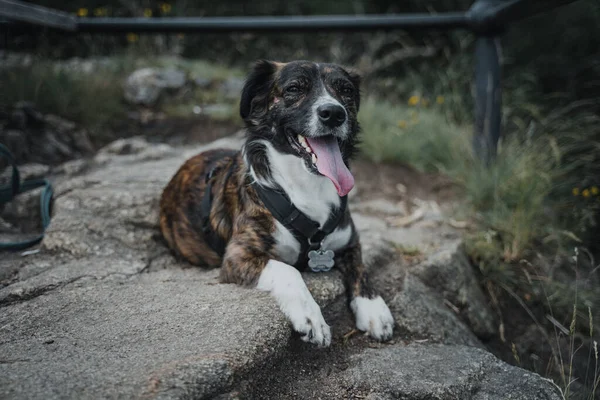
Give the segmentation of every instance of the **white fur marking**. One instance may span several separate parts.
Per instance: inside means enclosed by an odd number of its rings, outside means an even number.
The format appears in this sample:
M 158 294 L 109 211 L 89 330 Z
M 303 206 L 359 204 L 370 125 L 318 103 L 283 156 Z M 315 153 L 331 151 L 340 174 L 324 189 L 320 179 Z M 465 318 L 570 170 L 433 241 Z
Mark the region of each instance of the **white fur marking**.
M 303 335 L 301 340 L 327 347 L 331 342 L 331 335 L 330 328 L 325 321 L 319 307 L 311 295 L 298 270 L 291 266 L 280 261 L 270 260 L 261 274 L 257 285 L 257 289 L 269 292 L 275 299 L 280 309 L 292 324 L 294 330 Z
M 300 244 L 291 232 L 278 221 L 275 221 L 276 229 L 274 236 L 277 244 L 275 249 L 277 254 L 282 260 L 291 265 L 294 265 L 298 259 L 300 251 Z
M 266 148 L 271 168 L 273 180 L 285 191 L 294 205 L 301 211 L 315 221 L 322 225 L 325 223 L 329 216 L 331 206 L 339 207 L 340 202 L 340 198 L 333 184 L 330 179 L 324 176 L 316 175 L 308 171 L 303 159 L 294 155 L 283 154 L 278 152 L 268 141 L 261 141 Z
M 271 167 L 273 181 L 283 189 L 297 208 L 312 219 L 322 225 L 326 222 L 330 215 L 331 207 L 339 207 L 340 199 L 332 182 L 326 177 L 316 175 L 308 171 L 303 160 L 293 155 L 280 154 L 268 141 L 263 141 Z M 298 258 L 300 250 L 300 244 L 288 229 L 276 221 L 276 230 L 274 236 L 277 243 L 276 250 L 279 257 L 286 262 L 293 265 Z M 342 229 L 337 229 L 324 239 L 324 249 L 337 250 L 345 246 L 351 240 L 352 228 L 348 226 Z M 271 187 L 270 183 L 259 180 L 260 184 Z M 251 170 L 254 179 L 259 179 Z
M 323 105 L 332 103 L 341 106 L 346 114 L 346 120 L 341 126 L 334 128 L 331 133 L 343 139 L 347 138 L 349 134 L 348 114 L 344 106 L 339 101 L 329 94 L 324 85 L 323 90 L 319 98 L 314 103 L 311 111 L 312 113 L 309 124 L 309 136 L 313 136 L 317 137 L 323 135 L 323 129 L 317 113 L 318 108 Z
M 349 224 L 343 228 L 339 228 L 326 237 L 323 241 L 323 248 L 329 250 L 333 250 L 335 251 L 344 247 L 349 243 L 352 235 L 352 226 Z
M 352 300 L 350 306 L 356 317 L 356 326 L 359 330 L 367 332 L 372 338 L 379 340 L 389 340 L 392 336 L 394 324 L 394 320 L 388 307 L 381 297 L 378 296 L 372 299 L 361 297 L 357 297 Z

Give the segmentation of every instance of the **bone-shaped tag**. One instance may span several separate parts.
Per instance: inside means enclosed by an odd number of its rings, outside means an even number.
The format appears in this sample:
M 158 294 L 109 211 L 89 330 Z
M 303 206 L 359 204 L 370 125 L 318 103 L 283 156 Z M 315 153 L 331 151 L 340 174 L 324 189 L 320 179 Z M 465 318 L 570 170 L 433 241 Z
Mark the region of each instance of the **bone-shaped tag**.
M 309 259 L 308 264 L 309 268 L 314 272 L 326 272 L 332 269 L 334 265 L 334 252 L 331 250 L 324 250 L 321 249 L 317 250 L 313 250 L 309 251 L 308 256 Z

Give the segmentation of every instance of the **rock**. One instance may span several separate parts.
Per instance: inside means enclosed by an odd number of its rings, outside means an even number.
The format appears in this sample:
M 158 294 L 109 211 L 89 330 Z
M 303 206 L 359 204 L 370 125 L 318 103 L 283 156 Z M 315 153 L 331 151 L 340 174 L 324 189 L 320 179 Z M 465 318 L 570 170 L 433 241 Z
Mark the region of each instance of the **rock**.
M 212 79 L 207 78 L 203 77 L 194 77 L 193 79 L 194 83 L 198 88 L 202 89 L 206 89 L 210 88 L 213 84 L 214 83 Z
M 443 247 L 431 255 L 426 261 L 411 269 L 410 273 L 414 275 L 440 295 L 453 307 L 457 310 L 476 335 L 481 338 L 489 338 L 495 333 L 496 329 L 494 322 L 494 316 L 482 292 L 477 278 L 467 259 L 460 240 L 449 241 L 444 247 Z
M 422 345 L 413 344 L 408 346 L 391 346 L 378 349 L 367 349 L 350 359 L 354 365 L 341 374 L 341 378 L 348 387 L 359 388 L 374 399 L 384 399 L 493 400 L 558 400 L 562 398 L 558 390 L 536 374 L 506 364 L 484 350 L 466 346 Z
M 435 342 L 483 347 L 468 327 L 444 304 L 444 299 L 428 288 L 418 279 L 408 274 L 404 280 L 402 290 L 393 298 L 389 304 L 397 326 L 401 331 L 403 337 L 408 337 L 420 340 L 424 339 Z
M 390 215 L 405 215 L 405 210 L 396 203 L 390 201 L 386 199 L 373 199 L 361 202 L 359 209 L 361 211 L 374 213 L 378 213 Z
M 0 142 L 6 145 L 13 154 L 18 164 L 29 163 L 34 163 L 46 165 L 55 165 L 59 163 L 91 154 L 94 149 L 86 130 L 80 128 L 72 122 L 53 115 L 43 115 L 36 110 L 34 105 L 29 103 L 19 103 L 13 107 L 7 115 L 0 118 Z
M 485 351 L 451 344 L 482 346 L 467 325 L 479 317 L 478 295 L 463 286 L 477 283 L 464 277 L 470 267 L 452 255 L 461 251 L 459 246 L 451 247 L 451 232 L 417 225 L 406 228 L 390 228 L 376 216 L 360 213 L 353 215 L 363 243 L 363 257 L 372 277 L 387 299 L 398 324 L 392 344 L 378 344 L 360 335 L 346 342 L 342 336 L 354 326 L 343 297 L 344 289 L 339 271 L 322 274 L 303 274 L 310 291 L 321 306 L 335 336 L 333 347 L 324 351 L 299 341 L 269 295 L 252 289 L 218 283 L 219 271 L 193 267 L 175 258 L 162 241 L 158 227 L 158 203 L 163 188 L 185 159 L 205 150 L 219 147 L 240 148 L 242 137 L 238 134 L 203 146 L 180 148 L 151 144 L 141 137 L 115 141 L 86 162 L 58 167 L 53 219 L 38 254 L 0 260 L 0 391 L 0 398 L 54 399 L 59 398 L 219 398 L 260 397 L 258 391 L 237 390 L 253 376 L 272 377 L 265 369 L 279 370 L 284 379 L 297 385 L 293 392 L 269 391 L 283 398 L 315 398 L 293 394 L 306 391 L 328 399 L 352 397 L 424 399 L 433 398 L 497 399 L 497 393 L 513 395 L 515 399 L 552 399 L 552 386 L 533 374 L 503 364 Z M 421 263 L 406 263 L 390 243 L 401 243 L 411 232 L 426 242 Z M 434 273 L 459 275 L 458 284 L 437 282 Z M 417 338 L 444 343 L 439 345 L 403 345 Z M 470 311 L 457 315 L 444 302 L 454 300 L 458 308 Z M 286 362 L 308 367 L 285 369 Z M 449 249 L 446 257 L 431 251 Z M 519 390 L 531 397 L 518 397 Z
M 27 180 L 31 179 L 44 178 L 48 175 L 50 171 L 50 167 L 47 165 L 36 163 L 31 163 L 27 164 L 19 165 L 18 167 L 21 180 Z M 7 184 L 12 178 L 12 167 L 6 167 L 0 177 L 0 181 L 3 184 Z
M 134 104 L 149 106 L 154 105 L 165 91 L 181 89 L 186 83 L 186 75 L 183 71 L 172 68 L 164 69 L 148 68 L 144 68 L 135 71 L 127 78 L 124 89 L 124 96 L 127 101 Z
M 220 90 L 225 97 L 229 99 L 239 99 L 245 82 L 244 79 L 240 78 L 233 77 L 229 78 L 222 83 Z
M 32 232 L 41 230 L 42 224 L 41 219 L 40 198 L 43 188 L 38 188 L 27 192 L 19 194 L 11 201 L 5 204 L 0 213 L 0 217 L 1 217 L 10 223 L 19 227 L 21 232 Z

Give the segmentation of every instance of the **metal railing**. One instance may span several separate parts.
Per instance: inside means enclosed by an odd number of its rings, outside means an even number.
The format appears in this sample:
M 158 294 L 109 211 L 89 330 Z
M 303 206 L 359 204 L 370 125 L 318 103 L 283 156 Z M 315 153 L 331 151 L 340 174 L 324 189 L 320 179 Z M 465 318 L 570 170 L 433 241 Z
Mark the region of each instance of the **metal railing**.
M 475 153 L 488 164 L 495 156 L 501 132 L 501 85 L 502 75 L 501 52 L 501 36 L 509 24 L 553 8 L 571 3 L 578 0 L 476 0 L 468 11 L 436 14 L 303 16 L 259 17 L 174 17 L 152 18 L 78 18 L 63 12 L 13 0 L 0 0 L 0 16 L 6 19 L 0 21 L 0 29 L 18 28 L 25 24 L 33 24 L 78 33 L 111 33 L 134 32 L 160 33 L 177 32 L 212 33 L 247 32 L 277 33 L 300 32 L 400 30 L 431 29 L 468 29 L 478 36 L 475 48 L 475 128 L 472 142 Z

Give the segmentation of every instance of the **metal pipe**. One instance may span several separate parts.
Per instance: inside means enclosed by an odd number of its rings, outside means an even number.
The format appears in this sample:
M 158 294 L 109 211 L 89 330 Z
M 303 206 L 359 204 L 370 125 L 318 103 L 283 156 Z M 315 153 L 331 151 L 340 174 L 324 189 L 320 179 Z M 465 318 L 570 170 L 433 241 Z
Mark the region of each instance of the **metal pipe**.
M 502 113 L 501 106 L 501 87 L 502 61 L 500 36 L 481 36 L 477 39 L 475 51 L 475 124 L 473 139 L 473 151 L 484 163 L 489 164 L 496 155 L 498 142 L 500 137 Z
M 199 17 L 147 18 L 81 18 L 77 20 L 78 32 L 97 32 L 108 33 L 131 32 L 187 32 L 202 33 L 247 32 L 270 32 L 277 33 L 300 32 L 329 31 L 353 31 L 403 29 L 443 29 L 468 28 L 468 20 L 465 13 L 445 13 L 436 15 L 426 14 L 398 15 L 358 15 L 312 16 L 244 17 L 217 17 L 203 18 Z
M 31 24 L 35 24 L 70 31 L 76 30 L 77 21 L 75 17 L 64 12 L 57 10 L 12 0 L 0 0 L 0 17 L 5 17 L 15 21 L 25 22 Z

